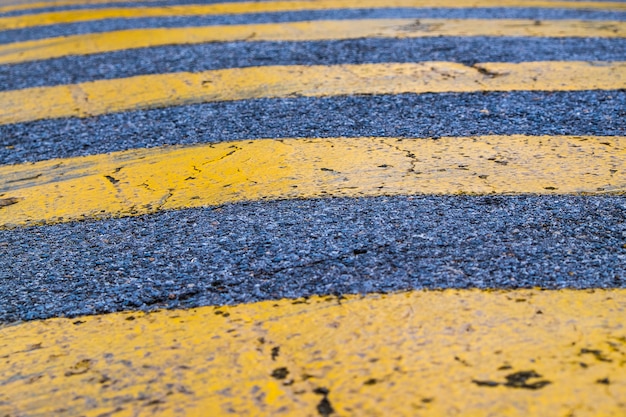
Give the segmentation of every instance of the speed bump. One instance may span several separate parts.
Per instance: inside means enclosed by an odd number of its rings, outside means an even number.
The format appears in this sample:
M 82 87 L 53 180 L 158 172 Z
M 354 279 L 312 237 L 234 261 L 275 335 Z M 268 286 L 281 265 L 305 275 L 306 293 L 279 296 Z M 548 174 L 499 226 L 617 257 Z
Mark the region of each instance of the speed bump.
M 235 306 L 208 306 L 185 310 L 119 313 L 2 324 L 0 335 L 0 414 L 37 416 L 242 415 L 343 416 L 351 415 L 514 416 L 539 415 L 586 416 L 623 416 L 626 412 L 626 335 L 624 328 L 626 289 L 544 291 L 540 289 L 414 291 L 388 294 L 338 295 L 266 301 Z M 487 136 L 443 137 L 258 138 L 213 144 L 124 150 L 115 153 L 0 166 L 0 229 L 135 215 L 251 200 L 433 194 L 623 195 L 626 190 L 625 136 L 547 136 L 491 134 Z M 626 83 L 625 61 L 474 62 L 467 56 L 465 62 L 410 62 L 321 66 L 285 65 L 148 75 L 0 92 L 0 124 L 7 125 L 50 119 L 79 118 L 91 120 L 98 115 L 209 102 L 300 97 L 529 91 L 622 91 Z M 445 36 L 587 38 L 624 38 L 624 22 L 567 20 L 383 19 L 162 29 L 138 28 L 0 45 L 0 63 L 44 65 L 51 58 L 97 54 L 163 45 L 221 42 L 290 41 L 300 42 L 359 38 Z M 26 30 L 84 22 L 124 20 L 124 28 L 133 26 L 132 19 L 236 15 L 324 10 L 415 8 L 517 8 L 626 11 L 624 2 L 519 0 L 386 0 L 222 2 L 199 5 L 115 6 L 116 1 L 97 9 L 70 9 L 81 2 L 62 0 L 52 3 L 1 7 L 0 12 L 25 12 L 0 17 L 0 30 Z M 36 10 L 68 5 L 68 10 Z M 490 110 L 476 108 L 486 117 Z
M 7 202 L 0 210 L 0 228 L 101 218 L 140 215 L 159 211 L 265 199 L 380 196 L 384 195 L 453 194 L 622 194 L 626 192 L 626 137 L 583 137 L 514 135 L 458 138 L 417 139 L 387 138 L 265 139 L 183 147 L 168 147 L 117 152 L 111 154 L 51 160 L 18 165 L 0 166 L 0 202 Z
M 363 94 L 379 94 L 518 91 L 559 91 L 614 90 L 623 88 L 626 83 L 626 62 L 543 61 L 515 63 L 477 63 L 471 66 L 452 62 L 389 63 L 375 64 L 353 64 L 322 66 L 293 65 L 289 66 L 269 66 L 215 70 L 196 73 L 186 72 L 139 76 L 48 87 L 38 87 L 0 92 L 0 124 L 18 123 L 50 118 L 87 117 L 131 110 L 157 108 L 197 103 L 265 98 L 318 97 Z
M 364 19 L 360 20 L 340 20 L 275 23 L 248 25 L 225 25 L 202 27 L 134 29 L 51 38 L 6 44 L 0 44 L 0 64 L 16 63 L 70 56 L 94 54 L 166 45 L 179 45 L 218 42 L 246 41 L 250 42 L 269 41 L 307 41 L 355 39 L 362 38 L 407 38 L 449 36 L 489 36 L 574 38 L 579 37 L 626 38 L 626 22 L 615 21 L 609 22 L 558 20 L 538 22 L 534 20 L 510 19 L 493 20 L 478 19 Z
M 423 8 L 466 8 L 470 7 L 499 8 L 541 8 L 589 10 L 605 10 L 626 11 L 626 3 L 615 1 L 566 1 L 544 0 L 438 0 L 313 0 L 293 1 L 232 2 L 198 5 L 170 5 L 166 7 L 124 7 L 87 10 L 74 10 L 47 12 L 17 16 L 0 17 L 0 30 L 8 30 L 50 25 L 93 21 L 107 19 L 127 19 L 151 17 L 164 17 L 264 13 L 277 12 L 328 10 L 337 10 L 353 8 L 360 9 Z
M 125 416 L 148 415 L 173 416 L 221 416 L 234 415 L 299 416 L 399 415 L 462 416 L 622 416 L 626 410 L 626 335 L 623 318 L 626 314 L 626 289 L 578 291 L 552 291 L 530 290 L 506 291 L 453 290 L 271 301 L 231 307 L 213 307 L 145 313 L 128 312 L 99 316 L 52 319 L 0 328 L 0 411 L 2 415 L 57 416 Z

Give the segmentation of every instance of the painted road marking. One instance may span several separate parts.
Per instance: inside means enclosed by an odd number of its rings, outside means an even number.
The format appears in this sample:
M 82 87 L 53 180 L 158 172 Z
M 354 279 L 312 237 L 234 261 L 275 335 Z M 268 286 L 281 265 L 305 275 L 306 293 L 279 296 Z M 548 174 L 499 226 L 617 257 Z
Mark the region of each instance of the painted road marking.
M 476 19 L 368 19 L 364 20 L 349 20 L 294 22 L 276 24 L 232 25 L 201 27 L 137 29 L 52 38 L 0 45 L 0 64 L 15 63 L 74 55 L 83 55 L 167 45 L 243 41 L 312 41 L 369 38 L 408 38 L 446 36 L 572 37 L 626 38 L 626 22 L 614 21 L 582 21 L 570 20 L 540 21 L 515 19 L 499 20 Z
M 311 97 L 363 94 L 386 94 L 499 91 L 557 91 L 610 90 L 626 88 L 626 62 L 612 62 L 546 61 L 515 63 L 482 63 L 471 66 L 448 62 L 396 63 L 320 66 L 269 66 L 216 70 L 194 73 L 187 72 L 138 76 L 120 79 L 92 81 L 78 84 L 31 88 L 0 92 L 0 124 L 17 123 L 49 118 L 86 117 L 129 110 L 146 109 L 207 102 L 302 96 Z
M 310 1 L 273 1 L 226 3 L 203 5 L 175 5 L 164 7 L 111 8 L 84 10 L 72 10 L 4 17 L 0 18 L 0 30 L 17 29 L 38 26 L 110 19 L 123 19 L 136 18 L 239 14 L 317 10 L 335 10 L 355 8 L 362 9 L 417 8 L 475 8 L 479 7 L 492 8 L 536 8 L 626 11 L 626 3 L 621 2 L 571 1 L 517 0 L 358 0 L 312 0 Z
M 6 1 L 0 1 L 0 4 L 4 3 L 5 5 L 0 6 L 0 13 L 6 13 L 24 10 L 34 10 L 44 8 L 50 8 L 68 6 L 79 6 L 104 4 L 125 3 L 133 2 L 128 0 L 60 0 L 56 1 L 42 2 L 35 0 L 10 0 Z M 159 0 L 141 0 L 141 3 L 147 3 L 161 1 Z
M 287 300 L 232 307 L 205 307 L 189 311 L 130 313 L 26 323 L 0 328 L 0 414 L 59 415 L 222 415 L 226 414 L 305 415 L 443 415 L 623 415 L 626 405 L 624 310 L 626 306 L 626 289 L 548 292 L 528 290 L 509 292 L 449 291 Z M 626 137 L 533 137 L 519 136 L 421 139 L 365 138 L 257 140 L 188 147 L 169 147 L 0 167 L 0 225 L 9 226 L 137 214 L 250 199 L 396 194 L 509 193 L 626 193 Z M 245 98 L 466 91 L 560 91 L 625 88 L 625 63 L 541 63 L 464 65 L 443 63 L 318 67 L 273 67 L 150 76 L 8 92 L 0 94 L 1 124 L 55 117 L 80 117 L 141 108 Z M 28 26 L 116 17 L 107 11 L 129 10 L 139 18 L 154 10 L 168 13 L 212 8 L 237 8 L 230 5 L 62 12 L 0 19 Z M 471 6 L 561 7 L 626 9 L 625 3 L 472 1 Z M 334 5 L 334 2 L 240 3 L 252 8 Z M 394 7 L 403 2 L 353 1 L 354 7 Z M 453 7 L 471 2 L 409 2 Z
M 264 199 L 377 196 L 381 195 L 527 193 L 554 194 L 581 193 L 626 193 L 626 137 L 516 136 L 428 139 L 356 138 L 261 140 L 240 141 L 198 146 L 139 149 L 113 153 L 0 167 L 0 228 L 87 219 L 138 215 L 160 211 Z
M 364 296 L 330 297 L 274 301 L 230 307 L 206 307 L 185 311 L 163 311 L 152 313 L 125 313 L 24 323 L 0 329 L 0 360 L 5 364 L 0 370 L 0 410 L 3 415 L 56 416 L 149 415 L 172 416 L 243 415 L 284 415 L 305 416 L 392 415 L 467 416 L 557 416 L 575 412 L 577 416 L 619 416 L 626 410 L 626 379 L 623 369 L 626 358 L 626 335 L 623 325 L 626 312 L 626 289 L 579 291 L 469 291 L 447 290 Z

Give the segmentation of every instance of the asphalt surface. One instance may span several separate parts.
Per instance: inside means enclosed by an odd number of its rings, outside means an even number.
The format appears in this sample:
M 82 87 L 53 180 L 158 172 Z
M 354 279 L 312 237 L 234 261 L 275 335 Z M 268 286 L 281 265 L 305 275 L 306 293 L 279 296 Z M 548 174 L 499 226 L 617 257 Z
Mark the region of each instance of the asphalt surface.
M 0 126 L 0 161 L 5 164 L 84 155 L 169 144 L 213 143 L 231 140 L 264 138 L 381 136 L 386 137 L 426 137 L 487 135 L 491 134 L 566 135 L 626 135 L 626 90 L 619 91 L 474 93 L 416 94 L 317 98 L 267 99 L 202 104 L 161 109 L 134 111 L 82 119 L 61 119 Z
M 0 231 L 0 322 L 118 311 L 235 303 L 319 294 L 340 294 L 425 288 L 514 288 L 538 286 L 548 288 L 595 288 L 626 286 L 626 197 L 622 196 L 530 196 L 428 196 L 278 201 L 232 204 L 221 207 L 167 212 L 141 217 L 83 222 Z M 271 99 L 206 104 L 106 115 L 92 118 L 51 120 L 0 126 L 0 165 L 171 144 L 207 143 L 250 138 L 363 136 L 428 137 L 506 134 L 626 135 L 626 89 L 616 91 L 546 92 L 350 96 L 346 97 Z M 571 60 L 608 61 L 626 59 L 624 40 L 582 39 L 481 38 L 465 39 L 444 37 L 407 40 L 364 40 L 293 43 L 234 43 L 168 47 L 0 66 L 0 89 L 13 89 L 168 71 L 191 71 L 242 66 L 301 63 L 402 62 L 441 60 L 468 63 L 494 61 Z M 0 32 L 0 43 L 134 27 L 165 27 L 370 17 L 584 19 L 626 20 L 626 13 L 543 9 L 405 10 L 394 9 L 262 14 L 218 17 L 110 20 Z
M 536 20 L 559 19 L 602 20 L 626 21 L 626 13 L 600 10 L 517 9 L 513 8 L 436 9 L 354 9 L 323 11 L 305 11 L 278 13 L 260 13 L 237 15 L 223 15 L 209 16 L 118 19 L 112 19 L 9 30 L 0 32 L 0 44 L 54 37 L 137 28 L 160 27 L 173 27 L 268 23 L 319 20 L 385 18 L 445 18 L 454 19 L 473 18 L 496 19 L 529 19 Z
M 626 283 L 626 199 L 622 197 L 573 197 L 515 196 L 453 197 L 412 197 L 270 201 L 227 205 L 216 208 L 184 210 L 139 217 L 0 231 L 0 257 L 9 261 L 0 273 L 0 322 L 103 313 L 132 309 L 153 309 L 243 303 L 267 299 L 292 298 L 317 294 L 347 294 L 427 288 L 588 288 L 623 287 Z
M 558 60 L 577 61 L 618 61 L 626 57 L 626 43 L 623 39 L 573 38 L 560 39 L 542 38 L 435 37 L 408 39 L 364 39 L 318 42 L 250 42 L 214 43 L 184 46 L 176 45 L 83 56 L 77 56 L 0 66 L 0 91 L 34 87 L 84 82 L 102 79 L 124 78 L 139 75 L 189 71 L 193 72 L 229 68 L 274 65 L 322 65 L 405 62 L 441 61 L 458 62 L 469 65 L 486 62 L 517 62 Z

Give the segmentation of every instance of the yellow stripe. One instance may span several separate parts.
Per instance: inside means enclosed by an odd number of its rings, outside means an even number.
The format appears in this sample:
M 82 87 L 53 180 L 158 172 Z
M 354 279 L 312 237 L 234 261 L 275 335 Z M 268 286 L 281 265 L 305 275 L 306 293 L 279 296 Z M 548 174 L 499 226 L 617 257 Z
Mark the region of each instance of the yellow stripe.
M 236 25 L 201 27 L 140 29 L 52 38 L 0 45 L 0 64 L 15 63 L 74 55 L 84 55 L 165 45 L 236 41 L 309 41 L 366 38 L 409 38 L 443 36 L 498 36 L 521 37 L 581 37 L 626 38 L 626 22 L 612 21 L 577 21 L 569 20 L 543 21 L 538 25 L 533 20 L 429 19 L 371 19 L 367 20 L 349 20 L 282 23 L 278 24 Z
M 399 63 L 322 66 L 270 66 L 217 70 L 198 73 L 176 73 L 138 76 L 129 78 L 89 82 L 73 85 L 65 85 L 0 92 L 0 124 L 18 123 L 48 118 L 84 117 L 130 110 L 155 108 L 205 102 L 301 96 L 314 97 L 359 94 L 381 94 L 497 91 L 567 91 L 620 89 L 626 87 L 626 62 L 605 62 L 601 63 L 548 61 L 517 63 L 485 63 L 472 66 L 447 62 Z
M 36 26 L 89 21 L 105 19 L 126 18 L 235 14 L 316 10 L 334 10 L 356 8 L 362 9 L 371 8 L 426 8 L 431 7 L 444 8 L 503 7 L 573 9 L 585 9 L 626 11 L 626 3 L 620 2 L 604 2 L 586 1 L 582 2 L 533 0 L 347 0 L 340 1 L 334 0 L 311 0 L 309 1 L 276 1 L 225 3 L 205 5 L 185 5 L 161 7 L 117 8 L 61 11 L 0 18 L 0 30 L 16 29 Z
M 19 0 L 15 0 L 15 4 L 11 4 L 3 6 L 0 6 L 0 13 L 5 13 L 24 10 L 34 10 L 44 8 L 48 8 L 68 6 L 94 5 L 103 4 L 126 3 L 132 3 L 132 0 L 64 0 L 44 2 L 36 2 L 38 1 L 30 2 L 28 1 L 24 2 Z M 143 3 L 155 2 L 160 0 L 139 0 Z
M 583 291 L 463 291 L 415 292 L 385 295 L 334 297 L 314 297 L 300 301 L 283 300 L 231 307 L 206 307 L 185 311 L 163 311 L 152 313 L 128 313 L 24 323 L 0 329 L 0 382 L 0 414 L 38 416 L 125 416 L 148 415 L 171 416 L 370 416 L 457 415 L 470 416 L 567 416 L 575 409 L 577 416 L 622 416 L 626 410 L 625 339 L 626 289 Z
M 211 145 L 131 150 L 116 153 L 0 167 L 0 227 L 60 222 L 83 219 L 139 215 L 164 210 L 214 205 L 247 200 L 309 198 L 332 196 L 353 197 L 384 195 L 526 193 L 556 194 L 579 193 L 622 193 L 626 191 L 626 137 L 486 136 L 484 137 L 425 139 L 360 138 L 261 140 L 230 142 Z

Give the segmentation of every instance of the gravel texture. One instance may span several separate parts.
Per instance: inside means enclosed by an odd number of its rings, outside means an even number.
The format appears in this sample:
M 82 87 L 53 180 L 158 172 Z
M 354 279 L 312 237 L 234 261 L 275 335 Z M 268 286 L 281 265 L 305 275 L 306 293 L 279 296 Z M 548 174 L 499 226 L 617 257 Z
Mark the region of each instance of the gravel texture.
M 496 134 L 561 135 L 613 135 L 626 136 L 626 90 L 615 91 L 557 92 L 552 93 L 536 92 L 400 95 L 275 99 L 215 103 L 115 114 L 83 119 L 61 119 L 0 126 L 0 164 L 7 164 L 61 157 L 67 157 L 170 144 L 212 143 L 230 140 L 265 138 L 365 136 L 406 137 L 462 136 Z
M 403 62 L 442 61 L 459 62 L 468 65 L 485 62 L 565 61 L 618 61 L 626 59 L 626 41 L 622 39 L 603 39 L 595 38 L 573 39 L 535 38 L 436 37 L 409 39 L 364 39 L 317 42 L 244 42 L 165 46 L 83 56 L 70 56 L 61 58 L 0 66 L 0 91 L 42 86 L 76 83 L 102 79 L 124 78 L 139 75 L 178 72 L 195 72 L 227 68 L 276 65 L 322 65 Z
M 217 304 L 229 304 L 319 294 L 365 293 L 428 288 L 591 288 L 624 287 L 626 283 L 626 199 L 622 197 L 454 196 L 417 196 L 411 197 L 269 201 L 228 205 L 216 208 L 193 209 L 139 217 L 0 231 L 0 258 L 11 261 L 0 267 L 0 322 L 103 313 L 131 309 L 145 310 Z
M 387 18 L 452 18 L 521 19 L 543 20 L 550 19 L 609 20 L 626 21 L 626 12 L 618 12 L 598 10 L 549 9 L 499 8 L 452 9 L 356 9 L 317 11 L 305 11 L 281 13 L 258 13 L 252 14 L 157 18 L 112 19 L 9 30 L 0 32 L 0 44 L 53 37 L 136 28 L 157 27 L 173 27 L 280 22 L 312 20 L 346 19 Z
M 420 196 L 249 202 L 217 207 L 164 212 L 148 216 L 4 230 L 0 230 L 0 323 L 125 310 L 188 307 L 212 304 L 230 304 L 317 294 L 342 294 L 429 288 L 626 288 L 626 196 L 487 196 Z M 626 135 L 626 88 L 618 91 L 415 94 L 250 100 L 118 113 L 83 119 L 62 119 L 0 126 L 0 165 L 172 144 L 210 143 L 237 139 L 341 136 L 430 137 L 499 134 L 556 135 Z M 208 44 L 185 47 L 167 47 L 0 66 L 0 90 L 154 73 L 275 64 L 318 64 L 437 60 L 460 62 L 555 60 L 625 60 L 626 44 L 621 40 L 591 39 L 433 38 L 409 40 L 378 39 L 304 43 L 278 42 Z M 0 32 L 0 43 L 47 37 L 139 27 L 167 27 L 325 19 L 387 17 L 412 18 L 497 18 L 626 20 L 626 13 L 536 9 L 394 9 L 260 14 L 181 18 L 112 20 L 32 28 Z

